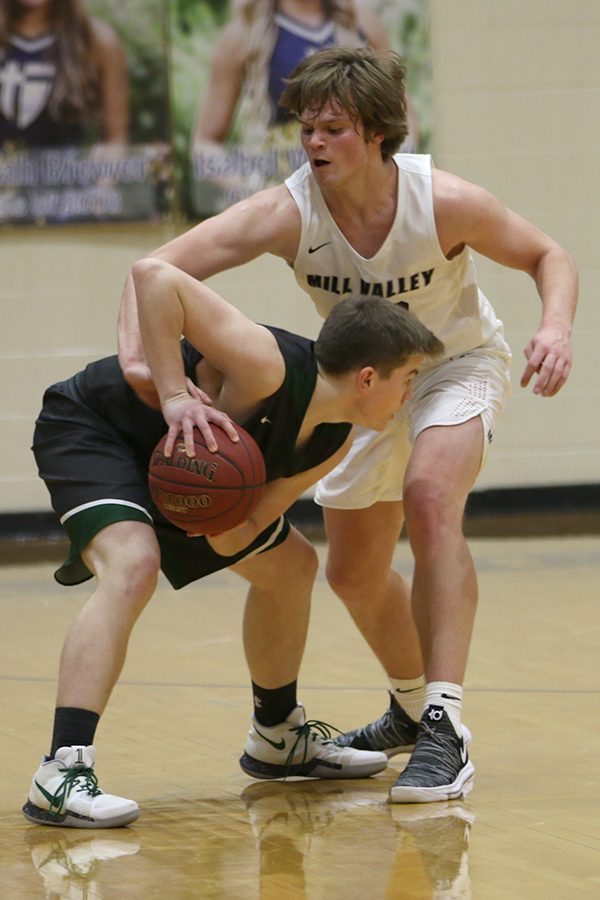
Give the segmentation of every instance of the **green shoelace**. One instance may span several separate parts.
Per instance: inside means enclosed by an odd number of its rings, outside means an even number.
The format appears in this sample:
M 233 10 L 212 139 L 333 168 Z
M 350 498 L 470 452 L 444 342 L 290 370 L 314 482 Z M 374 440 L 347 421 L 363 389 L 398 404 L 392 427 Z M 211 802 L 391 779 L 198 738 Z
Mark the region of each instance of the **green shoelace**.
M 74 767 L 58 770 L 65 773 L 63 781 L 50 800 L 50 812 L 56 811 L 59 814 L 75 786 L 78 792 L 85 791 L 93 797 L 95 797 L 102 793 L 98 786 L 98 780 L 93 769 L 81 766 L 74 766 Z M 78 782 L 82 779 L 83 783 Z
M 294 770 L 302 767 L 306 761 L 307 757 L 309 741 L 313 741 L 317 739 L 317 735 L 313 732 L 318 732 L 320 736 L 330 743 L 332 742 L 332 732 L 342 733 L 340 730 L 325 722 L 318 720 L 307 720 L 305 723 L 292 729 L 298 735 L 292 746 L 284 764 L 284 778 L 294 774 Z M 304 748 L 301 762 L 293 763 L 292 761 L 297 748 L 301 740 L 304 740 Z

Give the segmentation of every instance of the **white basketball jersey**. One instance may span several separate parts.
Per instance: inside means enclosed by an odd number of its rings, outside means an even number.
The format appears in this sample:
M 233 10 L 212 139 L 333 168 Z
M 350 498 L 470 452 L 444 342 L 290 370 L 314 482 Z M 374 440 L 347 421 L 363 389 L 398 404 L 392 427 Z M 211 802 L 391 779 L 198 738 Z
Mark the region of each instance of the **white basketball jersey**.
M 375 255 L 367 260 L 354 250 L 337 226 L 325 203 L 308 163 L 295 172 L 285 182 L 301 213 L 302 231 L 298 252 L 293 264 L 295 275 L 300 287 L 310 295 L 320 315 L 326 317 L 336 303 L 351 296 L 375 296 L 401 303 L 445 343 L 445 358 L 454 357 L 486 344 L 493 336 L 501 336 L 503 328 L 492 307 L 477 285 L 474 263 L 467 248 L 451 260 L 445 258 L 439 244 L 434 217 L 430 155 L 396 154 L 394 160 L 398 168 L 398 192 L 396 217 L 387 237 Z

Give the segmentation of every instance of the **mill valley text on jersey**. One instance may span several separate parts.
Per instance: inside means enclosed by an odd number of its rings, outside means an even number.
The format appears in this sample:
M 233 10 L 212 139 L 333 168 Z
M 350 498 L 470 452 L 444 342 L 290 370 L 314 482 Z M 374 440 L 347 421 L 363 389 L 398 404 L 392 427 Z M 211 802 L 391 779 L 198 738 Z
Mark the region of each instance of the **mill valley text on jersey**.
M 354 276 L 325 275 L 321 274 L 306 274 L 308 286 L 323 290 L 336 295 L 369 296 L 391 299 L 404 294 L 418 290 L 429 285 L 432 279 L 435 268 L 431 268 L 426 270 L 415 272 L 405 276 L 395 277 L 382 282 L 376 281 L 370 281 Z

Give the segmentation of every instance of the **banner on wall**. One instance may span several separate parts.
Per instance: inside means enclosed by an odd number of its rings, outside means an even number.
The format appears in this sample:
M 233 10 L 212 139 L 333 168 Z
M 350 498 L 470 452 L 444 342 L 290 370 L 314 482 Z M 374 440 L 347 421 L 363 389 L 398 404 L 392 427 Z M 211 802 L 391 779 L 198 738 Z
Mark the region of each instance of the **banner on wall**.
M 364 3 L 357 4 L 361 15 L 349 14 L 351 1 L 325 3 L 329 17 L 319 26 L 297 19 L 284 14 L 285 5 L 268 0 L 174 0 L 171 8 L 172 58 L 172 106 L 177 178 L 186 212 L 193 217 L 208 217 L 264 187 L 281 182 L 305 161 L 297 123 L 286 118 L 276 102 L 284 86 L 282 81 L 307 54 L 336 44 L 385 46 L 402 54 L 407 64 L 411 130 L 405 151 L 427 151 L 430 139 L 430 69 L 427 0 L 372 0 L 366 16 Z
M 0 27 L 0 224 L 52 224 L 156 219 L 170 210 L 172 183 L 167 66 L 166 5 L 162 0 L 64 0 L 57 4 L 42 0 L 34 5 L 10 3 L 4 35 Z
M 53 7 L 51 0 L 40 0 L 34 5 L 10 3 L 5 25 L 0 16 L 0 224 L 49 224 L 153 220 L 173 212 L 194 218 L 210 216 L 267 185 L 279 183 L 304 161 L 296 122 L 286 121 L 277 105 L 283 79 L 306 54 L 337 43 L 384 43 L 404 56 L 407 64 L 412 128 L 409 149 L 428 150 L 430 135 L 430 85 L 427 0 L 361 0 L 360 9 L 369 6 L 371 20 L 356 22 L 347 17 L 352 0 L 328 0 L 328 19 L 319 27 L 285 16 L 285 4 L 267 0 L 95 0 L 60 0 L 55 18 L 44 26 L 44 10 Z

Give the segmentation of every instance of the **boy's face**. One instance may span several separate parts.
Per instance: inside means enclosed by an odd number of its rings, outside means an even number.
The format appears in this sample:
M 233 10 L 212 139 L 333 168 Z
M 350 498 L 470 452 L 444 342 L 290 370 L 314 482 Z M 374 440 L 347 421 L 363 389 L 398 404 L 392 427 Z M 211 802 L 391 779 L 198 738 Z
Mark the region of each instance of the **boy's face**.
M 382 378 L 377 371 L 371 368 L 363 369 L 359 375 L 359 397 L 357 401 L 358 418 L 354 423 L 378 431 L 383 430 L 394 415 L 411 396 L 412 392 L 412 383 L 424 361 L 424 355 L 414 355 L 402 366 L 393 370 L 389 378 Z
M 299 118 L 301 129 L 301 140 L 314 174 L 319 184 L 335 186 L 349 179 L 368 162 L 373 153 L 381 158 L 380 144 L 383 136 L 374 136 L 367 142 L 361 122 L 350 117 L 349 113 L 337 104 L 329 101 L 319 113 L 306 109 Z

